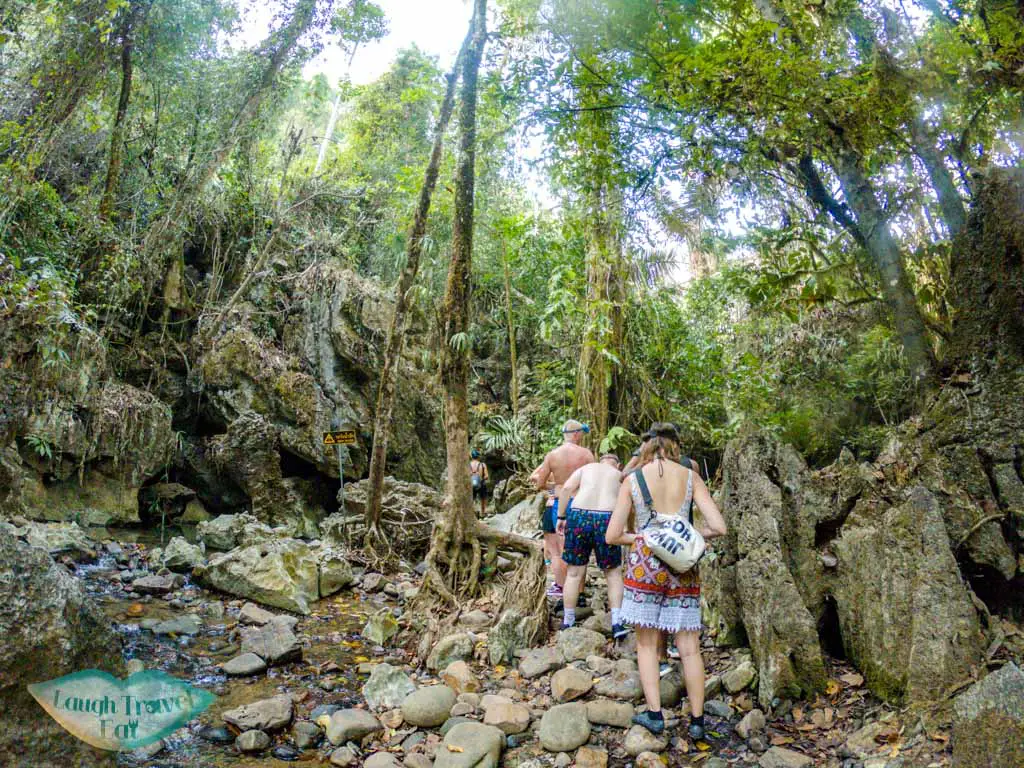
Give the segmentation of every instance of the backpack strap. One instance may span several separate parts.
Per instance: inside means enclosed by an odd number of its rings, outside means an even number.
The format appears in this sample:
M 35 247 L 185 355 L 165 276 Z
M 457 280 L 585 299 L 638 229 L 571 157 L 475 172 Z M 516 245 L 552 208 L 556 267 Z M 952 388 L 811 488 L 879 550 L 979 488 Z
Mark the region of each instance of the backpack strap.
M 652 514 L 656 514 L 653 505 L 652 497 L 650 491 L 643 474 L 642 467 L 637 469 L 634 475 L 642 496 L 644 503 L 648 508 Z

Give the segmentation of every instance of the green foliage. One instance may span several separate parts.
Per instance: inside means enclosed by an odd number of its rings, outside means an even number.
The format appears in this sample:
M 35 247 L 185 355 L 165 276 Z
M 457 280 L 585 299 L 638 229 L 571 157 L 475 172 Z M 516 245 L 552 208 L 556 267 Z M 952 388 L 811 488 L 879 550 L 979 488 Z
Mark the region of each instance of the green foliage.
M 24 437 L 26 443 L 39 457 L 49 460 L 53 460 L 53 449 L 51 445 L 45 438 L 35 434 L 29 434 Z

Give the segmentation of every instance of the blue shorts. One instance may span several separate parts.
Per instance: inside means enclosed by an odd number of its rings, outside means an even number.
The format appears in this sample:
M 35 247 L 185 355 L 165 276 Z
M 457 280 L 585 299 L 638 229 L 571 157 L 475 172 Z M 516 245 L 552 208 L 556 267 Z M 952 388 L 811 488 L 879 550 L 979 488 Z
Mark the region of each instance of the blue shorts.
M 553 503 L 550 507 L 545 507 L 542 517 L 542 529 L 545 534 L 552 534 L 556 533 L 559 501 L 555 496 Z M 572 510 L 572 497 L 568 502 L 568 509 Z
M 562 559 L 566 564 L 574 566 L 586 566 L 592 552 L 594 552 L 599 570 L 605 571 L 622 566 L 622 551 L 620 546 L 607 544 L 605 537 L 612 513 L 608 511 L 598 511 L 573 508 L 568 512 L 565 543 Z

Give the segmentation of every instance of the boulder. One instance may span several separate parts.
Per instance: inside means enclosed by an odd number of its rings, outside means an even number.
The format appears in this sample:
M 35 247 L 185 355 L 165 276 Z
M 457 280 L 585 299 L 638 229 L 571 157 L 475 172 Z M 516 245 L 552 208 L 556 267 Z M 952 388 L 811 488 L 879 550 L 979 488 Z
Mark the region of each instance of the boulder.
M 459 633 L 444 637 L 435 644 L 428 657 L 426 663 L 427 668 L 432 671 L 442 670 L 455 661 L 466 660 L 472 658 L 474 643 L 473 637 L 467 633 Z
M 375 665 L 362 689 L 363 696 L 370 708 L 375 710 L 399 708 L 405 699 L 417 689 L 411 678 L 403 670 L 386 663 Z
M 558 649 L 545 646 L 531 650 L 519 661 L 519 672 L 524 678 L 529 679 L 538 677 L 564 665 L 564 661 Z
M 240 628 L 242 652 L 255 654 L 266 661 L 268 666 L 302 659 L 302 647 L 292 630 L 290 623 L 285 616 L 280 619 L 276 618 L 261 626 L 244 626 Z
M 195 575 L 202 584 L 237 596 L 298 613 L 309 614 L 311 605 L 319 598 L 319 568 L 317 559 L 305 543 L 292 539 L 281 539 L 237 548 L 211 558 L 208 564 L 195 570 Z
M 97 544 L 74 522 L 69 523 L 28 523 L 18 532 L 29 545 L 45 550 L 49 555 L 72 554 L 77 560 L 91 559 L 96 556 Z
M 194 636 L 200 633 L 202 626 L 202 622 L 200 618 L 193 614 L 186 614 L 161 621 L 154 625 L 152 631 L 157 635 L 177 635 Z
M 225 711 L 222 716 L 224 721 L 243 731 L 252 730 L 272 731 L 285 727 L 291 722 L 293 703 L 291 696 L 287 695 L 279 695 Z
M 575 757 L 575 763 L 578 768 L 607 768 L 609 759 L 608 751 L 601 747 L 583 745 L 577 751 Z
M 451 688 L 458 694 L 475 692 L 480 690 L 481 684 L 479 680 L 466 662 L 460 660 L 449 664 L 444 670 L 441 676 L 445 684 Z
M 171 592 L 175 587 L 174 579 L 170 576 L 149 575 L 134 580 L 131 585 L 132 591 L 142 594 L 162 595 Z
M 542 716 L 539 732 L 539 738 L 543 747 L 550 752 L 568 752 L 586 743 L 590 735 L 590 727 L 585 704 L 574 702 L 553 706 Z
M 533 638 L 532 627 L 532 618 L 524 616 L 513 608 L 505 611 L 488 633 L 487 641 L 489 660 L 492 665 L 505 664 L 511 663 L 517 652 L 530 646 Z
M 1011 661 L 974 684 L 954 699 L 953 765 L 959 768 L 972 768 L 984 766 L 1024 766 L 1024 673 Z
M 469 722 L 457 724 L 448 731 L 441 746 L 437 751 L 434 768 L 497 768 L 502 750 L 505 744 L 505 734 L 500 730 L 492 726 Z
M 192 499 L 186 503 L 184 511 L 178 522 L 184 525 L 194 525 L 211 520 L 212 518 L 210 514 L 206 509 L 202 502 L 197 499 Z
M 344 709 L 336 712 L 332 715 L 326 730 L 326 735 L 331 744 L 338 745 L 353 741 L 357 742 L 367 735 L 383 729 L 383 727 L 377 718 L 367 711 L 358 709 Z
M 239 614 L 239 623 L 245 625 L 253 625 L 262 626 L 275 619 L 278 615 L 264 609 L 256 604 L 251 602 L 246 602 L 242 607 Z
M 756 679 L 757 675 L 757 671 L 751 660 L 745 660 L 722 675 L 722 684 L 728 692 L 734 694 L 739 692 L 751 685 Z
M 103 612 L 88 596 L 83 585 L 63 567 L 55 564 L 46 552 L 21 541 L 0 526 L 0 644 L 0 699 L 3 703 L 3 726 L 0 730 L 0 765 L 30 765 L 45 768 L 73 765 L 113 765 L 113 756 L 102 756 L 66 731 L 43 712 L 26 688 L 27 683 L 53 679 L 85 669 L 100 669 L 118 676 L 122 674 L 119 637 Z
M 737 725 L 735 729 L 736 733 L 743 739 L 747 739 L 754 734 L 759 733 L 765 729 L 766 725 L 766 719 L 764 713 L 759 709 L 753 709 L 745 715 Z
M 673 708 L 677 706 L 682 699 L 685 692 L 685 686 L 680 671 L 676 668 L 666 675 L 660 678 L 659 685 L 660 703 L 663 708 Z
M 645 752 L 652 752 L 656 753 L 664 751 L 668 747 L 669 737 L 667 731 L 657 736 L 641 725 L 633 725 L 628 731 L 624 740 L 623 747 L 628 755 L 635 757 Z
M 601 678 L 597 681 L 594 690 L 597 695 L 609 698 L 627 701 L 638 700 L 643 694 L 639 673 L 635 671 L 626 672 L 620 670 Z
M 982 662 L 983 639 L 976 612 L 953 555 L 937 498 L 922 486 L 914 486 L 902 506 L 857 505 L 833 545 L 840 564 L 834 591 L 844 644 L 851 661 L 858 667 L 871 689 L 886 699 L 923 701 L 938 699 L 949 686 L 969 677 L 973 668 Z
M 342 768 L 348 768 L 356 763 L 358 758 L 354 750 L 347 746 L 343 746 L 331 752 L 330 764 Z
M 606 639 L 601 633 L 579 627 L 573 627 L 559 632 L 557 640 L 557 648 L 566 662 L 570 662 L 578 660 L 584 660 L 591 655 L 599 655 L 606 643 Z
M 221 515 L 211 520 L 198 524 L 196 532 L 198 540 L 208 549 L 217 550 L 226 552 L 239 546 L 256 544 L 277 538 L 277 534 L 267 526 L 263 525 L 256 517 L 246 513 Z
M 536 532 L 539 527 L 540 516 L 546 502 L 546 493 L 536 493 L 519 502 L 503 513 L 486 518 L 482 522 L 486 525 L 498 531 L 530 537 Z
M 267 664 L 261 657 L 254 653 L 247 652 L 235 657 L 220 666 L 228 676 L 246 676 L 261 673 L 267 669 Z
M 362 631 L 362 637 L 372 644 L 382 646 L 386 644 L 397 632 L 399 628 L 398 622 L 391 613 L 389 609 L 385 608 L 370 616 Z
M 406 722 L 418 727 L 424 727 L 429 728 L 439 726 L 448 719 L 450 711 L 456 702 L 456 693 L 446 685 L 439 685 L 421 688 L 408 695 L 401 704 L 402 714 Z
M 524 705 L 511 702 L 497 702 L 486 708 L 484 720 L 485 724 L 499 728 L 504 734 L 515 734 L 525 732 L 530 725 L 531 717 L 529 709 Z
M 402 765 L 394 754 L 384 751 L 379 751 L 373 753 L 366 758 L 363 764 L 364 768 L 401 768 Z
M 323 738 L 323 733 L 321 729 L 315 722 L 305 721 L 297 721 L 293 724 L 292 731 L 292 737 L 295 744 L 298 749 L 303 750 L 313 748 L 319 745 Z
M 350 561 L 346 552 L 342 549 L 323 546 L 315 550 L 319 568 L 319 597 L 327 597 L 354 583 L 354 577 Z
M 779 746 L 774 746 L 765 752 L 758 761 L 759 768 L 806 768 L 813 765 L 813 760 L 805 755 Z
M 630 728 L 635 710 L 633 704 L 625 701 L 617 701 L 609 699 L 594 699 L 586 703 L 587 718 L 591 724 L 606 725 L 622 728 Z
M 164 548 L 161 555 L 161 564 L 170 570 L 180 572 L 191 572 L 193 568 L 204 563 L 206 559 L 204 546 L 191 544 L 181 536 L 171 539 Z
M 255 753 L 264 751 L 271 745 L 271 738 L 264 732 L 260 730 L 249 730 L 240 734 L 236 740 L 236 745 L 239 751 L 243 753 Z
M 590 673 L 574 667 L 566 667 L 556 672 L 551 679 L 551 688 L 553 697 L 558 701 L 565 702 L 579 698 L 589 692 L 594 685 L 593 677 Z

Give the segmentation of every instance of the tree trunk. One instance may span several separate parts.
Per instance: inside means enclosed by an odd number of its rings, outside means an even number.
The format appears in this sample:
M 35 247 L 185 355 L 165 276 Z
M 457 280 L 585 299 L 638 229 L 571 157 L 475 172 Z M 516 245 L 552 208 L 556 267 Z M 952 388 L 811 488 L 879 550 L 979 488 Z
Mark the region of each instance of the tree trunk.
M 99 216 L 105 220 L 109 219 L 112 213 L 122 165 L 125 121 L 129 103 L 133 77 L 133 56 L 135 32 L 150 7 L 149 2 L 135 2 L 124 23 L 121 34 L 122 45 L 121 56 L 122 77 L 119 98 L 111 135 L 108 165 L 104 191 L 99 208 Z
M 444 139 L 454 106 L 454 98 L 459 66 L 471 41 L 471 32 L 466 38 L 452 71 L 448 74 L 445 95 L 438 115 L 432 152 L 427 167 L 417 206 L 407 239 L 406 252 L 407 260 L 395 289 L 395 305 L 390 325 L 378 387 L 369 475 L 369 487 L 366 511 L 366 546 L 372 549 L 379 530 L 388 441 L 395 398 L 395 372 L 401 357 L 406 331 L 406 318 L 410 303 L 409 295 L 418 273 L 426 227 L 443 151 Z
M 866 248 L 880 274 L 884 298 L 894 317 L 895 328 L 900 337 L 913 382 L 917 385 L 926 385 L 931 382 L 934 370 L 934 360 L 925 326 L 903 263 L 900 247 L 892 235 L 888 222 L 869 180 L 860 166 L 858 157 L 851 147 L 840 147 L 836 154 L 835 166 L 847 203 L 854 214 Z
M 332 109 L 319 150 L 313 173 L 314 176 L 320 172 L 338 120 L 340 115 L 342 103 L 342 91 L 340 87 L 332 105 Z M 357 45 L 353 50 L 349 58 L 346 68 L 346 80 L 351 70 L 357 47 Z
M 444 394 L 444 416 L 447 462 L 446 498 L 434 527 L 421 594 L 426 602 L 439 599 L 454 606 L 459 598 L 477 594 L 481 562 L 481 550 L 472 502 L 469 469 L 468 401 L 469 351 L 466 335 L 468 331 L 474 209 L 476 110 L 478 72 L 486 39 L 486 0 L 475 0 L 472 40 L 462 63 L 462 86 L 459 119 L 460 138 L 455 185 L 452 253 L 441 316 L 441 382 Z
M 509 340 L 510 366 L 510 401 L 513 418 L 517 418 L 519 411 L 519 395 L 518 360 L 516 338 L 516 331 L 513 318 L 511 291 L 511 277 L 507 251 L 507 245 L 504 238 L 502 242 L 503 258 L 505 305 L 506 312 L 507 330 Z
M 910 130 L 913 148 L 915 152 L 925 166 L 938 199 L 950 238 L 957 236 L 966 224 L 967 215 L 963 201 L 950 172 L 937 149 L 934 140 L 929 134 L 921 118 L 915 115 L 910 122 Z
M 177 238 L 178 226 L 184 217 L 186 205 L 198 195 L 217 172 L 238 143 L 244 128 L 250 124 L 273 89 L 278 76 L 301 36 L 311 27 L 319 0 L 298 0 L 289 22 L 262 46 L 257 56 L 267 60 L 258 81 L 246 96 L 221 142 L 202 165 L 193 171 L 181 186 L 163 215 L 148 230 L 141 248 L 143 266 L 153 262 L 156 266 L 155 274 L 151 272 L 146 282 L 138 328 L 145 321 L 154 281 L 167 273 L 167 262 L 174 257 L 169 251 Z

